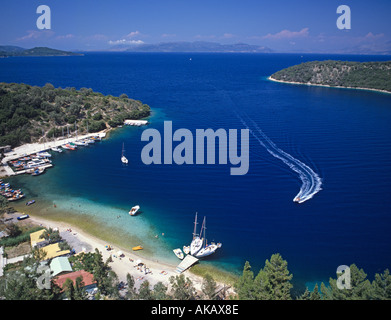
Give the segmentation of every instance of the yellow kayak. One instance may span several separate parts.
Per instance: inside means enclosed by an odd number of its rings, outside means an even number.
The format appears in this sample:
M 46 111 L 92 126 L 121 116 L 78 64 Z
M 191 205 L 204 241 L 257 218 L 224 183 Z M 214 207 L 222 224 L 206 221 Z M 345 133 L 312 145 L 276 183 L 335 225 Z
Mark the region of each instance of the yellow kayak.
M 132 248 L 133 251 L 141 250 L 144 248 L 141 246 L 137 246 Z

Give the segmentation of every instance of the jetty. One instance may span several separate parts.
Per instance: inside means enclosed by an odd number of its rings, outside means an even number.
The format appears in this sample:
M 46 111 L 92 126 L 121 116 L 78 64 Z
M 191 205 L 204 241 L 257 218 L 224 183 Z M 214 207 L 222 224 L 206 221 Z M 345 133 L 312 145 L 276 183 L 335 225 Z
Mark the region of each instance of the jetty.
M 187 255 L 176 268 L 175 270 L 177 273 L 181 273 L 183 272 L 199 261 L 200 260 L 191 255 Z
M 8 162 L 13 160 L 33 154 L 48 150 L 54 147 L 59 147 L 65 144 L 84 139 L 96 136 L 101 139 L 106 137 L 106 130 L 96 133 L 91 133 L 80 136 L 70 137 L 62 139 L 56 139 L 55 141 L 51 141 L 43 143 L 36 143 L 26 144 L 18 147 L 6 153 L 4 153 L 4 157 L 1 161 L 1 165 L 2 169 L 6 176 L 11 176 L 20 174 L 25 173 L 25 170 L 16 172 L 8 165 Z M 52 165 L 48 164 L 39 167 L 47 168 L 52 167 Z
M 125 125 L 138 126 L 147 125 L 148 123 L 148 121 L 146 120 L 132 120 L 128 119 L 124 120 L 124 122 Z

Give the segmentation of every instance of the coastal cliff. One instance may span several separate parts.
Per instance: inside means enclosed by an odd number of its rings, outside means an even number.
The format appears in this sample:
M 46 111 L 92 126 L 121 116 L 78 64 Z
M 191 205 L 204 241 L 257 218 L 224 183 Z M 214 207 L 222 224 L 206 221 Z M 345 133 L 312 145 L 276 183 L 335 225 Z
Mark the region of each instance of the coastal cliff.
M 377 90 L 391 93 L 391 61 L 381 62 L 363 62 L 341 61 L 328 60 L 324 61 L 313 61 L 304 63 L 287 68 L 272 74 L 268 79 L 282 82 L 302 84 L 313 85 L 320 85 L 324 86 L 363 89 Z

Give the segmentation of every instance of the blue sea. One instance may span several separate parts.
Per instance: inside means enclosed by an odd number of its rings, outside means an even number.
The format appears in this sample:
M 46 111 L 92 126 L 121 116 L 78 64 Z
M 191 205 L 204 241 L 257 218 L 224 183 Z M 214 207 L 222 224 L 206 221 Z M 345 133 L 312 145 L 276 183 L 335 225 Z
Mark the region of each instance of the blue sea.
M 191 241 L 195 211 L 200 219 L 207 216 L 207 239 L 222 242 L 222 249 L 202 263 L 240 274 L 245 261 L 249 261 L 256 274 L 273 253 L 280 253 L 287 262 L 295 284 L 302 286 L 336 277 L 337 266 L 354 264 L 365 271 L 370 279 L 391 266 L 391 95 L 368 91 L 283 84 L 269 81 L 267 77 L 280 69 L 306 61 L 331 59 L 338 60 L 369 61 L 391 60 L 390 56 L 360 56 L 289 54 L 165 54 L 87 53 L 80 57 L 27 57 L 0 59 L 0 81 L 42 86 L 50 82 L 56 87 L 91 88 L 96 91 L 117 96 L 124 93 L 151 106 L 152 114 L 147 127 L 122 127 L 111 133 L 109 138 L 89 147 L 54 155 L 54 167 L 39 177 L 17 177 L 12 180 L 31 198 L 54 201 L 59 207 L 101 222 L 122 232 L 129 232 L 144 240 L 155 258 L 173 264 L 178 262 L 171 249 L 187 245 Z M 230 175 L 231 164 L 221 165 L 145 165 L 141 160 L 141 151 L 147 143 L 140 140 L 143 130 L 154 128 L 163 133 L 164 121 L 172 121 L 173 130 L 185 128 L 195 133 L 197 129 L 251 129 L 249 172 L 245 175 Z M 318 178 L 318 187 L 310 199 L 298 205 L 292 201 L 302 187 L 313 178 Z M 126 213 L 135 204 L 141 205 L 142 214 L 132 218 Z M 130 163 L 126 167 L 119 161 L 123 142 Z

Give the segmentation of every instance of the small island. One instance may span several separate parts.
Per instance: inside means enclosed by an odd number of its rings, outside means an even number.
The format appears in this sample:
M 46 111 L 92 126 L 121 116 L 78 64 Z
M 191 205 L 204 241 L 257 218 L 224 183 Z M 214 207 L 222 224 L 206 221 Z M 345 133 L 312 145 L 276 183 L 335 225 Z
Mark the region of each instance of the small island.
M 278 71 L 270 76 L 268 80 L 287 83 L 346 88 L 371 90 L 391 93 L 391 61 L 379 62 L 361 62 L 327 60 L 325 61 L 313 61 L 300 64 Z
M 83 56 L 83 54 L 66 51 L 59 50 L 46 47 L 36 47 L 29 49 L 27 49 L 15 46 L 0 46 L 0 58 L 13 57 L 36 57 L 59 56 Z
M 13 148 L 23 144 L 51 140 L 77 130 L 78 134 L 92 133 L 116 127 L 123 124 L 125 119 L 140 119 L 150 115 L 150 107 L 142 102 L 128 98 L 126 94 L 116 97 L 95 92 L 89 88 L 82 88 L 78 91 L 74 88 L 56 88 L 49 83 L 42 87 L 24 84 L 8 83 L 0 83 L 0 146 L 8 145 Z

